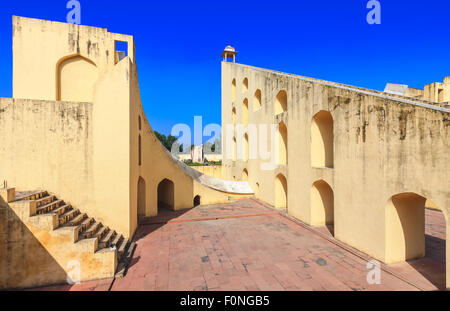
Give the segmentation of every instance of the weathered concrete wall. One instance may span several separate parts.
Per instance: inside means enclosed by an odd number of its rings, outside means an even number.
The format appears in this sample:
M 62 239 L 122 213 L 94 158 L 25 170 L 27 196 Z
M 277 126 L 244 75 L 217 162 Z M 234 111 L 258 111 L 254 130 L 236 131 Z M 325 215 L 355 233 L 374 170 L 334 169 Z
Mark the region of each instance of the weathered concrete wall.
M 277 124 L 282 121 L 287 125 L 288 147 L 287 165 L 280 165 L 271 171 L 262 169 L 261 164 L 266 162 L 258 158 L 246 161 L 226 159 L 227 133 L 223 135 L 224 178 L 240 177 L 244 168 L 248 171 L 249 184 L 254 187 L 259 184 L 258 197 L 271 204 L 275 203 L 275 177 L 281 173 L 287 178 L 287 208 L 290 215 L 312 224 L 311 189 L 314 182 L 324 180 L 330 185 L 334 193 L 334 221 L 336 238 L 380 260 L 391 262 L 387 248 L 390 237 L 386 232 L 388 202 L 393 195 L 406 192 L 414 192 L 434 202 L 448 218 L 450 206 L 450 180 L 448 166 L 450 162 L 450 110 L 434 105 L 426 105 L 420 100 L 416 105 L 399 97 L 384 96 L 378 92 L 348 87 L 333 83 L 299 77 L 232 63 L 222 63 L 222 126 L 232 123 L 232 108 L 236 108 L 237 120 L 241 120 L 242 102 L 247 98 L 252 98 L 257 89 L 262 90 L 262 108 L 255 111 L 250 109 L 249 124 Z M 334 166 L 327 168 L 311 167 L 311 128 L 313 116 L 322 110 L 330 112 L 334 122 Z M 287 91 L 287 111 L 274 117 L 274 100 L 280 90 Z M 237 97 L 233 105 L 232 96 L 232 80 L 237 79 Z M 243 94 L 240 90 L 241 83 L 246 77 L 249 82 L 249 90 Z
M 47 190 L 66 198 L 75 206 L 86 210 L 95 205 L 95 201 L 92 195 L 93 179 L 92 169 L 93 165 L 92 107 L 92 103 L 75 103 L 34 100 L 0 98 L 0 180 L 7 180 L 10 186 L 16 186 L 16 190 Z

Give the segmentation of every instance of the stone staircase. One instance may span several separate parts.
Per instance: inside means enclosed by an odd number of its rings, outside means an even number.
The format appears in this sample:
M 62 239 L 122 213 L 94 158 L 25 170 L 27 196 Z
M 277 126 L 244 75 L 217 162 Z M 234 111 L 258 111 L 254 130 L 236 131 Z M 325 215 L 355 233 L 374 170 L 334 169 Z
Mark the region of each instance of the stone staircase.
M 109 251 L 113 249 L 117 249 L 117 259 L 118 265 L 116 271 L 116 277 L 121 277 L 125 272 L 129 260 L 135 248 L 135 243 L 101 223 L 90 217 L 86 214 L 68 204 L 54 195 L 49 194 L 47 191 L 35 191 L 33 192 L 16 192 L 16 198 L 15 202 L 34 201 L 36 210 L 34 217 L 50 216 L 57 219 L 54 225 L 54 230 L 65 230 L 63 229 L 73 230 L 74 234 L 74 243 L 82 242 L 87 240 L 94 245 L 94 252 Z M 96 242 L 92 243 L 93 240 L 97 240 Z

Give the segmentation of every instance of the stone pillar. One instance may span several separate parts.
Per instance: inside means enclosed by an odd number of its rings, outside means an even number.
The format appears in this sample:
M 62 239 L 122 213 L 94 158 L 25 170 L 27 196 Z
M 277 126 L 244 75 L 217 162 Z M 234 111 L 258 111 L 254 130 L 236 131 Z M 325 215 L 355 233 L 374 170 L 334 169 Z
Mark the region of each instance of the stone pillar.
M 1 198 L 7 203 L 9 203 L 15 201 L 15 188 L 0 188 L 0 198 Z

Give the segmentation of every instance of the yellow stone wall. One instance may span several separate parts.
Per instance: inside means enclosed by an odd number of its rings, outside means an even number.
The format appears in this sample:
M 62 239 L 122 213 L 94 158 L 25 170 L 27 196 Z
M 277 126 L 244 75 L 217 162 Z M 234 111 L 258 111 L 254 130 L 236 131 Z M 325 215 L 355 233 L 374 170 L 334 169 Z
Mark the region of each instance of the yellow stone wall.
M 227 146 L 227 139 L 233 140 L 234 135 L 238 142 L 246 132 L 223 132 L 223 179 L 241 178 L 245 169 L 248 173 L 248 180 L 260 199 L 274 206 L 280 206 L 279 197 L 283 192 L 279 179 L 280 174 L 287 179 L 287 210 L 289 214 L 311 225 L 322 225 L 328 221 L 324 207 L 333 195 L 332 203 L 335 237 L 339 240 L 385 262 L 399 261 L 411 256 L 405 253 L 403 257 L 394 254 L 393 249 L 401 247 L 398 235 L 401 207 L 392 208 L 391 199 L 394 195 L 412 192 L 434 202 L 448 219 L 450 204 L 450 175 L 447 170 L 450 159 L 450 110 L 420 101 L 416 104 L 406 103 L 412 99 L 395 95 L 398 100 L 388 99 L 383 93 L 319 80 L 306 78 L 238 64 L 222 62 L 222 127 L 233 124 L 233 119 L 240 121 L 245 98 L 254 98 L 257 92 L 261 92 L 261 108 L 251 109 L 248 113 L 248 124 L 285 124 L 287 128 L 287 165 L 280 164 L 271 169 L 263 168 L 268 162 L 259 156 L 245 161 L 239 158 L 235 161 L 226 154 L 232 154 L 233 143 Z M 317 129 L 314 117 L 321 111 L 329 112 L 333 121 L 333 165 L 324 164 L 325 156 L 320 152 L 311 152 L 316 148 L 323 151 L 323 146 L 314 146 L 316 140 L 323 135 Z M 283 89 L 287 94 L 287 109 L 276 116 L 274 110 L 279 110 L 277 96 Z M 325 183 L 332 189 L 328 196 L 317 192 L 316 182 Z M 410 224 L 420 234 L 423 230 L 423 218 L 419 218 Z M 418 255 L 423 248 L 422 241 L 418 239 L 414 253 Z M 241 93 L 241 82 L 248 78 L 248 90 Z M 423 207 L 426 203 L 419 200 L 415 205 Z M 416 213 L 422 213 L 421 209 L 415 209 Z M 266 143 L 272 151 L 271 142 Z M 311 158 L 316 153 L 318 158 Z

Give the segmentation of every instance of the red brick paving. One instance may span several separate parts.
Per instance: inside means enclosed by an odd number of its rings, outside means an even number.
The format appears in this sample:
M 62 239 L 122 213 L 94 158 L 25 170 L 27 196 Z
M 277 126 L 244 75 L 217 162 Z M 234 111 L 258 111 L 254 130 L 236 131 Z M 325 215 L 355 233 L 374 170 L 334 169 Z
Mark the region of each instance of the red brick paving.
M 200 206 L 185 212 L 161 211 L 158 217 L 146 220 L 146 224 L 139 227 L 135 237 L 137 247 L 125 277 L 114 281 L 112 290 L 133 291 L 137 290 L 162 291 L 168 290 L 181 291 L 230 290 L 344 290 L 417 290 L 417 288 L 382 270 L 380 285 L 369 285 L 366 280 L 368 270 L 366 268 L 367 261 L 344 249 L 317 234 L 250 199 L 226 205 Z M 445 221 L 439 212 L 427 210 L 427 257 L 410 262 L 390 265 L 389 269 L 428 290 L 443 288 L 445 281 Z M 67 287 L 52 287 L 51 290 L 107 290 L 113 280 L 104 280 Z M 317 230 L 331 238 L 332 228 L 322 227 Z

